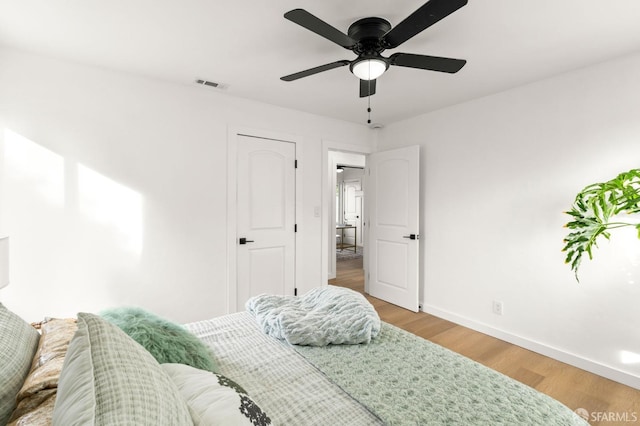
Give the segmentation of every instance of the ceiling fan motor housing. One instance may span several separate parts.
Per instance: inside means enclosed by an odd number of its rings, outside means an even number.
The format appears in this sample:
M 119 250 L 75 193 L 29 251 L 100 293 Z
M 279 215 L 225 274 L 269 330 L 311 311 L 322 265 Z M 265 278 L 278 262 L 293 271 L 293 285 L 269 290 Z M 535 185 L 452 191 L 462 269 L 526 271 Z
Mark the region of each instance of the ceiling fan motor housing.
M 391 25 L 386 19 L 375 17 L 361 19 L 353 23 L 348 30 L 348 36 L 357 42 L 352 49 L 357 55 L 379 55 L 386 48 L 381 41 L 382 37 L 391 29 Z

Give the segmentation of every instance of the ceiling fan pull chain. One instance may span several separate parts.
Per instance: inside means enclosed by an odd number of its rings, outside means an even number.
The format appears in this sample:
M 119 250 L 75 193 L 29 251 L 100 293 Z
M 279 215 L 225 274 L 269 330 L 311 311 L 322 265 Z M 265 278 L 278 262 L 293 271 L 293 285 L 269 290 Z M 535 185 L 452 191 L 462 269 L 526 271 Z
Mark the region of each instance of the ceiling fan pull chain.
M 371 80 L 370 79 L 368 83 L 369 87 L 369 94 L 367 98 L 368 102 L 368 109 L 367 107 L 368 117 L 367 124 L 371 124 L 371 97 L 370 92 L 371 94 L 370 88 L 371 84 Z

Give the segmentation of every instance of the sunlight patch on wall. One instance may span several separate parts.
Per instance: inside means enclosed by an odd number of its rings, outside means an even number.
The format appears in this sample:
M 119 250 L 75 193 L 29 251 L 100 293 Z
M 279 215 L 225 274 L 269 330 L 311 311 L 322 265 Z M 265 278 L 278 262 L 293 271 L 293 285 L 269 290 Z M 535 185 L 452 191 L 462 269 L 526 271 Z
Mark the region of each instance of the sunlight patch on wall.
M 623 350 L 621 351 L 620 352 L 620 361 L 624 364 L 640 364 L 640 354 L 634 352 Z
M 142 196 L 137 192 L 104 176 L 85 166 L 78 164 L 78 203 L 79 211 L 90 219 L 106 226 L 114 231 L 123 249 L 139 255 L 142 250 L 143 219 L 142 214 Z
M 35 143 L 23 136 L 9 129 L 4 128 L 5 161 L 7 166 L 7 176 L 31 184 L 42 197 L 56 206 L 64 207 L 64 161 L 63 157 Z
M 589 259 L 586 255 L 580 266 L 580 283 L 609 283 L 606 285 L 615 285 L 619 290 L 623 286 L 630 290 L 640 289 L 640 242 L 636 228 L 632 227 L 625 227 L 610 230 L 610 239 L 601 239 L 593 253 L 593 259 Z M 627 217 L 624 222 L 630 223 L 635 218 Z
M 611 240 L 616 239 L 615 251 L 613 250 L 611 262 L 617 265 L 620 272 L 624 274 L 624 282 L 631 285 L 638 283 L 640 267 L 640 241 L 637 236 L 637 231 L 632 228 L 620 228 L 611 231 Z M 628 223 L 636 223 L 637 217 L 629 217 L 624 220 Z

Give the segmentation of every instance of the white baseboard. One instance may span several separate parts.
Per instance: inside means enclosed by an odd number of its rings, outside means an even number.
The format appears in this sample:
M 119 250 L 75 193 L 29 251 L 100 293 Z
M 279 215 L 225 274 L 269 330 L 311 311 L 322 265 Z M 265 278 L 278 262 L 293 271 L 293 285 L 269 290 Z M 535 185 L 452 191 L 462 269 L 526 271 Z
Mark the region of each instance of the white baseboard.
M 640 377 L 621 371 L 617 369 L 556 348 L 542 343 L 524 338 L 462 316 L 446 311 L 422 302 L 422 310 L 427 313 L 444 319 L 516 345 L 598 375 L 640 390 Z

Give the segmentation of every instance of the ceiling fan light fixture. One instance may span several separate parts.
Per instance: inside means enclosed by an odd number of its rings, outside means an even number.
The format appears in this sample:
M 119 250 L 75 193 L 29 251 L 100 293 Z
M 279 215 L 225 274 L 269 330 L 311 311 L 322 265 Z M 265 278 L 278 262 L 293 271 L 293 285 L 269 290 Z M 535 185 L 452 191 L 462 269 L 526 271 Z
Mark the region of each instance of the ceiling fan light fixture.
M 381 76 L 388 68 L 388 63 L 382 59 L 376 58 L 363 58 L 365 59 L 358 60 L 352 63 L 350 67 L 352 73 L 357 77 L 362 80 L 374 80 Z

